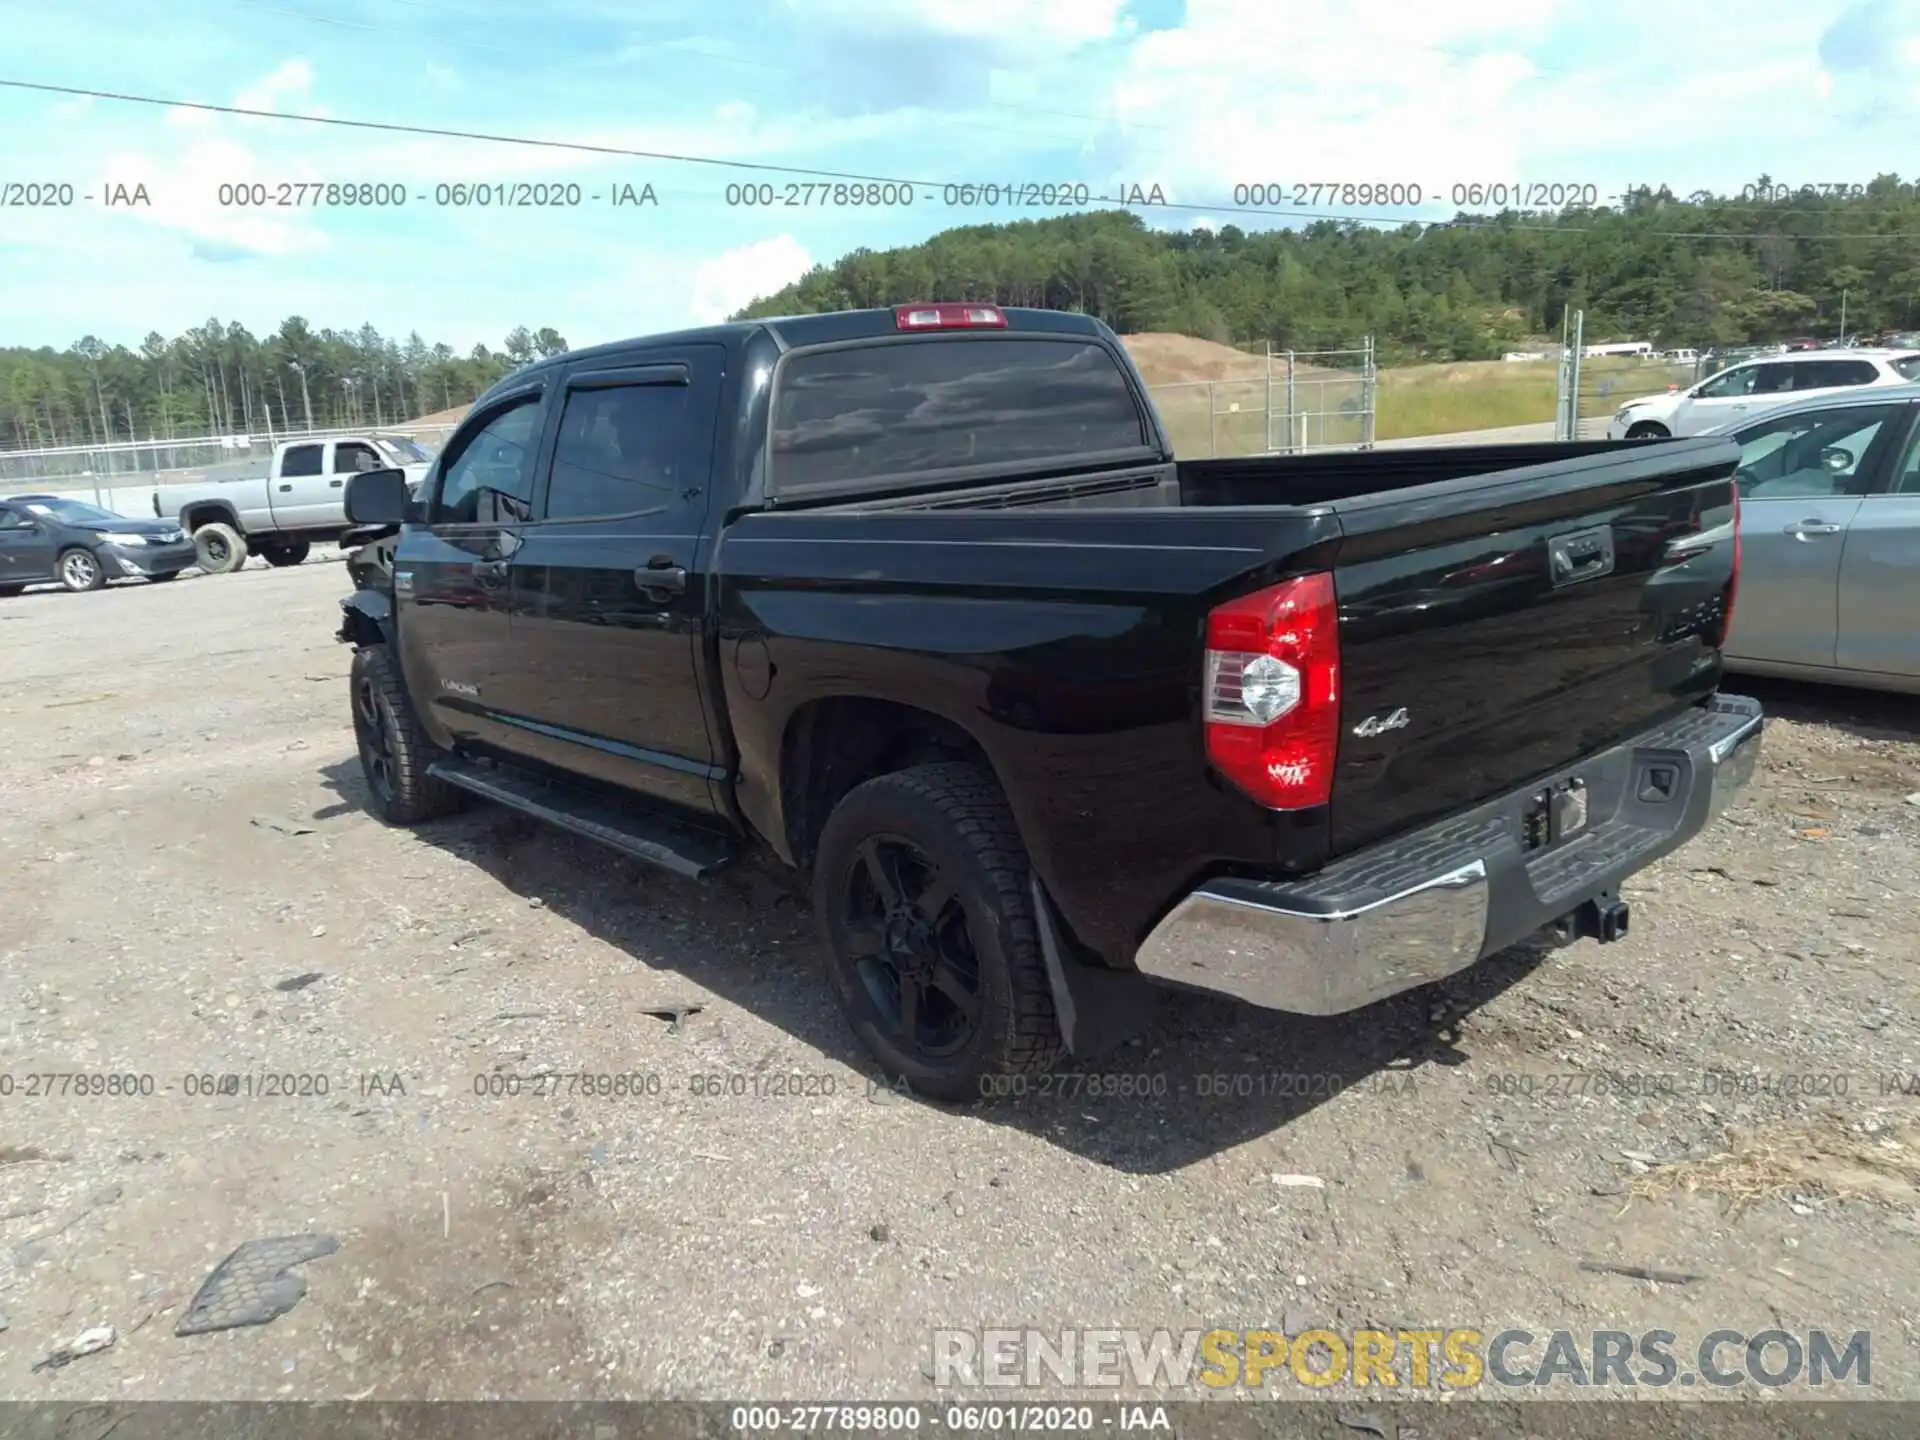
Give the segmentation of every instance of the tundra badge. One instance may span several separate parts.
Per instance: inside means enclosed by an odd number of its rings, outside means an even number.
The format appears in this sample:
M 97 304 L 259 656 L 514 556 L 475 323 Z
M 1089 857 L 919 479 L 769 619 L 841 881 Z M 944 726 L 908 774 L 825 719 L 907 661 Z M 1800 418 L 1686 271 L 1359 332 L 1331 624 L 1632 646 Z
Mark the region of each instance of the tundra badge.
M 1353 734 L 1363 738 L 1370 738 L 1405 727 L 1411 722 L 1406 707 L 1401 707 L 1384 716 L 1370 716 L 1354 727 Z

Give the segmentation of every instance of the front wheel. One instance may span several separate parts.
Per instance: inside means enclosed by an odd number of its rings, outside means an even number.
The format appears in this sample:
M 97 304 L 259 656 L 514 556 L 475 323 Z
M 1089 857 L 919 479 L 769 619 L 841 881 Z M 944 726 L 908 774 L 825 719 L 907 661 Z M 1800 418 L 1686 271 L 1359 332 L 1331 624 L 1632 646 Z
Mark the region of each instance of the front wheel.
M 199 527 L 193 534 L 199 568 L 207 574 L 224 574 L 239 570 L 245 563 L 248 553 L 247 542 L 235 528 L 223 522 L 212 522 Z
M 311 549 L 311 541 L 304 539 L 289 541 L 263 543 L 260 547 L 260 553 L 270 566 L 281 568 L 301 565 L 308 557 Z
M 824 826 L 815 861 L 812 893 L 835 992 L 855 1033 L 893 1079 L 934 1100 L 964 1101 L 998 1093 L 997 1079 L 1045 1071 L 1063 1049 L 1029 894 L 1030 862 L 1004 797 L 991 772 L 973 763 L 940 762 L 882 776 L 858 786 L 842 799 Z
M 390 825 L 408 826 L 451 815 L 463 807 L 465 793 L 427 774 L 429 765 L 441 753 L 424 732 L 389 648 L 385 644 L 360 647 L 354 654 L 350 672 L 353 716 L 358 752 L 376 815 Z
M 70 591 L 83 592 L 97 590 L 105 584 L 105 572 L 98 558 L 87 549 L 73 548 L 62 553 L 58 560 L 58 574 L 61 583 Z
M 1630 427 L 1626 434 L 1625 438 L 1630 441 L 1649 440 L 1670 438 L 1670 432 L 1666 427 L 1656 422 L 1640 422 Z

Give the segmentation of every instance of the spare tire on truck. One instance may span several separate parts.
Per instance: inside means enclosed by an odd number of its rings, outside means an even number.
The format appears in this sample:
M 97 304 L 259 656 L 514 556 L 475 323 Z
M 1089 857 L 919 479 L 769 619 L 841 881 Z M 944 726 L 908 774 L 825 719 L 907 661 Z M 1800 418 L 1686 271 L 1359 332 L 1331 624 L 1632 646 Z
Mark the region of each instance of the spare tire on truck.
M 244 565 L 249 553 L 246 540 L 236 528 L 224 522 L 211 522 L 195 528 L 193 535 L 199 568 L 209 574 L 231 573 Z

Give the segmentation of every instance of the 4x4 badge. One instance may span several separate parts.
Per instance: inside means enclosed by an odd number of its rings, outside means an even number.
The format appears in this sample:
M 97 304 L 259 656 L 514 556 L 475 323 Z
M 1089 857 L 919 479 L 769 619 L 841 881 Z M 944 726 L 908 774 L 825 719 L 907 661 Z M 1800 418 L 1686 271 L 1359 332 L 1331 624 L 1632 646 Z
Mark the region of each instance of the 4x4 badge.
M 1370 738 L 1394 730 L 1406 727 L 1411 721 L 1406 707 L 1401 707 L 1384 716 L 1370 716 L 1355 727 L 1352 734 L 1364 738 Z

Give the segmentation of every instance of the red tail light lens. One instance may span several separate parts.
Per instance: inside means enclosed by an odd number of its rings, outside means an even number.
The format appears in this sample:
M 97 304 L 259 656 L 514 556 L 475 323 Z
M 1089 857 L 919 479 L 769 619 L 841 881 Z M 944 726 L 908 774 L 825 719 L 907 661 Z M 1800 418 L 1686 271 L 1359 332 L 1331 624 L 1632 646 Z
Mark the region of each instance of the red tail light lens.
M 894 307 L 897 329 L 906 330 L 972 328 L 1007 328 L 1006 316 L 996 307 L 958 303 L 935 303 Z
M 1339 664 L 1336 599 L 1331 573 L 1321 572 L 1293 579 L 1219 606 L 1208 615 L 1203 704 L 1208 761 L 1238 788 L 1269 809 L 1298 809 L 1328 803 L 1338 746 Z

